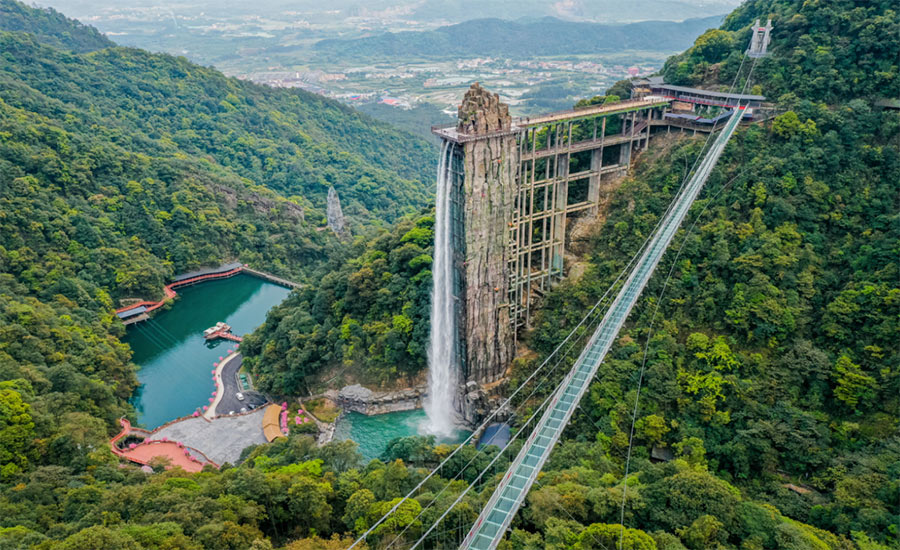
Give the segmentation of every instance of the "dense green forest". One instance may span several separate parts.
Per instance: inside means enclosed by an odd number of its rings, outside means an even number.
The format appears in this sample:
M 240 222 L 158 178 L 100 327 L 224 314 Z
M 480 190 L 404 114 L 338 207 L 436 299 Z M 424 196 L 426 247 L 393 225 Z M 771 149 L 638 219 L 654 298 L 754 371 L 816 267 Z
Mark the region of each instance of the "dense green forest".
M 721 15 L 687 20 L 681 22 L 661 21 L 648 21 L 619 25 L 565 21 L 551 17 L 524 22 L 495 19 L 476 19 L 428 31 L 412 31 L 382 34 L 370 37 L 353 39 L 327 39 L 314 44 L 316 53 L 326 59 L 352 58 L 391 59 L 398 57 L 421 57 L 437 58 L 467 56 L 479 56 L 523 58 L 535 56 L 589 54 L 605 51 L 647 50 L 669 52 L 687 48 L 696 36 L 721 22 Z
M 259 388 L 277 394 L 292 395 L 314 393 L 307 378 L 335 366 L 349 378 L 372 384 L 407 382 L 425 368 L 430 300 L 434 216 L 428 215 L 401 221 L 392 228 L 375 235 L 358 238 L 345 257 L 332 257 L 324 275 L 315 284 L 294 293 L 268 313 L 266 323 L 243 341 L 242 348 L 246 364 L 257 371 Z
M 0 39 L 0 97 L 6 104 L 56 120 L 63 130 L 91 133 L 124 148 L 147 155 L 166 156 L 188 155 L 207 161 L 323 212 L 328 188 L 333 185 L 341 197 L 343 210 L 352 224 L 390 220 L 420 208 L 427 200 L 426 190 L 433 176 L 436 155 L 432 144 L 389 127 L 336 102 L 301 90 L 277 90 L 227 77 L 214 70 L 201 67 L 180 58 L 125 48 L 108 48 L 80 55 L 42 45 L 41 38 L 19 33 L 4 33 Z
M 317 371 L 349 365 L 376 379 L 406 374 L 423 357 L 433 218 L 411 197 L 391 213 L 397 225 L 344 247 L 303 220 L 322 210 L 295 180 L 275 152 L 272 170 L 215 141 L 225 129 L 250 133 L 253 117 L 232 119 L 217 88 L 250 90 L 246 101 L 225 102 L 246 110 L 254 93 L 301 105 L 307 96 L 244 85 L 174 58 L 115 48 L 84 56 L 52 49 L 18 32 L 0 36 L 0 393 L 0 549 L 339 549 L 371 525 L 451 450 L 424 437 L 395 440 L 381 459 L 364 465 L 351 442 L 316 447 L 310 438 L 298 435 L 246 451 L 242 463 L 191 475 L 175 470 L 150 474 L 118 462 L 105 445 L 115 418 L 128 413 L 135 372 L 110 311 L 116 298 L 153 289 L 173 272 L 228 254 L 321 281 L 272 311 L 266 324 L 246 341 L 247 360 L 274 391 L 303 391 Z M 898 95 L 897 42 L 853 49 L 854 41 L 893 28 L 897 17 L 889 2 L 769 2 L 749 2 L 726 20 L 723 31 L 736 34 L 717 61 L 701 60 L 709 35 L 666 65 L 707 85 L 727 85 L 735 75 L 724 70 L 744 47 L 750 20 L 773 14 L 773 56 L 760 62 L 750 83 L 779 104 L 778 118 L 739 130 L 515 522 L 504 549 L 623 549 L 884 550 L 900 544 L 900 480 L 898 314 L 900 310 L 898 213 L 900 115 L 873 107 L 873 97 Z M 674 139 L 654 144 L 619 190 L 599 231 L 577 243 L 588 269 L 549 294 L 523 344 L 535 352 L 514 366 L 512 385 L 527 375 L 605 290 L 663 213 L 684 174 L 678 169 L 697 156 L 702 139 Z M 498 452 L 466 447 L 368 539 L 370 549 L 415 539 Z M 164 71 L 138 77 L 146 66 L 212 74 L 209 93 L 222 109 L 204 103 L 202 92 L 180 103 L 177 79 Z M 813 38 L 828 47 L 843 87 L 816 81 L 815 65 L 790 62 Z M 493 489 L 493 480 L 480 483 L 449 515 L 447 525 L 468 527 Z M 644 373 L 629 476 L 624 469 L 637 382 Z M 366 139 L 334 156 L 363 163 Z M 361 187 L 356 198 L 360 214 L 379 212 Z M 655 463 L 649 459 L 652 447 L 669 449 L 675 460 Z M 385 193 L 425 192 L 402 178 Z M 155 107 L 133 115 L 126 112 L 145 93 Z M 452 537 L 438 530 L 427 547 L 451 547 Z M 183 123 L 199 135 L 181 144 L 176 137 Z M 386 160 L 372 159 L 372 174 L 391 172 Z M 378 133 L 392 131 L 351 113 Z M 853 80 L 859 72 L 882 86 Z M 310 135 L 325 131 L 311 122 Z
M 116 47 L 96 31 L 49 10 L 34 9 L 10 0 L 0 0 L 0 494 L 0 548 L 23 548 L 46 538 L 45 548 L 93 523 L 86 509 L 57 514 L 57 506 L 72 497 L 96 505 L 111 486 L 142 482 L 144 476 L 120 469 L 105 445 L 120 417 L 134 414 L 129 401 L 137 383 L 130 350 L 119 340 L 125 329 L 112 313 L 122 297 L 158 298 L 163 285 L 175 273 L 233 258 L 304 281 L 331 258 L 341 257 L 343 246 L 329 231 L 318 231 L 328 186 L 339 188 L 351 223 L 364 228 L 423 208 L 433 167 L 433 146 L 335 103 L 309 94 L 265 88 L 233 80 L 178 58 Z M 180 535 L 168 543 L 162 533 L 185 529 L 157 517 L 161 530 L 141 528 L 103 542 L 89 530 L 66 548 L 192 548 L 206 545 Z M 131 513 L 113 496 L 120 522 L 128 522 Z M 242 514 L 225 517 L 244 530 Z M 221 526 L 221 518 L 214 514 L 203 520 Z M 215 531 L 206 540 L 222 538 Z
M 799 98 L 831 104 L 856 98 L 886 97 L 895 99 L 900 93 L 898 38 L 900 34 L 900 12 L 896 3 L 886 0 L 859 2 L 848 0 L 814 0 L 803 2 L 786 2 L 779 0 L 748 0 L 727 17 L 721 28 L 705 32 L 686 53 L 668 59 L 663 70 L 667 83 L 687 85 L 708 84 L 729 85 L 740 67 L 742 55 L 750 39 L 750 26 L 758 17 L 764 25 L 767 17 L 772 17 L 774 25 L 769 50 L 776 54 L 760 60 L 754 70 L 754 82 L 761 86 L 757 89 L 772 99 L 790 93 Z

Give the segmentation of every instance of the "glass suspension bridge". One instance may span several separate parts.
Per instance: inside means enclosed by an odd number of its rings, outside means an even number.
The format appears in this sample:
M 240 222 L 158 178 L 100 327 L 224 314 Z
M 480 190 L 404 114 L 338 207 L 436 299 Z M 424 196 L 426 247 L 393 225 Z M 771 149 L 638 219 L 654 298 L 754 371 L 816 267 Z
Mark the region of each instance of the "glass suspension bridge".
M 552 394 L 538 409 L 547 407 L 460 545 L 460 550 L 493 550 L 499 544 L 574 412 L 632 309 L 641 294 L 743 117 L 751 111 L 745 105 L 734 109 L 710 147 L 665 212 L 652 235 L 630 263 L 632 267 L 618 293 L 572 367 Z M 406 497 L 399 499 L 383 517 L 368 528 L 348 549 L 355 548 L 372 533 L 441 470 L 440 466 L 426 476 Z M 410 548 L 419 547 L 473 486 L 473 481 L 458 497 L 442 515 L 433 522 Z M 485 421 L 484 426 L 541 370 L 545 362 L 509 396 L 506 402 Z M 394 548 L 396 543 L 402 544 L 403 535 L 412 525 L 413 521 L 383 548 Z M 478 476 L 475 481 L 480 480 L 500 456 L 501 452 Z M 469 440 L 445 457 L 442 465 L 450 460 Z M 531 423 L 531 419 L 522 428 L 523 433 Z
M 618 294 L 570 371 L 557 388 L 546 410 L 504 476 L 461 545 L 460 549 L 487 550 L 496 548 L 542 468 L 624 323 L 693 203 L 709 176 L 747 109 L 740 106 L 734 111 L 693 175 L 670 206 L 652 238 L 632 270 Z

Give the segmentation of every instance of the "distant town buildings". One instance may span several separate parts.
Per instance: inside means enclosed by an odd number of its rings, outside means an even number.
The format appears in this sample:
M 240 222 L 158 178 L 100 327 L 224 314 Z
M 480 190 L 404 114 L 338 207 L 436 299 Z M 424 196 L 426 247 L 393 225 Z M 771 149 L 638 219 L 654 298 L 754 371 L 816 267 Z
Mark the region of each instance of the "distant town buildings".
M 298 88 L 353 104 L 376 102 L 406 110 L 425 100 L 441 108 L 449 102 L 453 102 L 463 88 L 476 81 L 483 82 L 491 86 L 514 105 L 520 103 L 517 99 L 541 84 L 563 78 L 583 89 L 585 96 L 599 93 L 621 79 L 652 74 L 659 68 L 656 64 L 639 64 L 628 66 L 617 64 L 608 64 L 588 58 L 574 59 L 525 59 L 521 60 L 482 57 L 473 58 L 393 65 L 375 64 L 362 66 L 294 71 L 280 70 L 276 67 L 240 76 L 258 83 L 284 88 Z

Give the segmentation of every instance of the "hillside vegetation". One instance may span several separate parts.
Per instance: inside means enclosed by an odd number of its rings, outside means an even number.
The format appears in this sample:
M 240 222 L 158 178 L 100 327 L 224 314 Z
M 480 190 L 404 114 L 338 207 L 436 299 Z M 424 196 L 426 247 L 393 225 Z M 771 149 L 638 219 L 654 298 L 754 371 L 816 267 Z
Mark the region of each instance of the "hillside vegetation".
M 896 96 L 898 45 L 886 41 L 863 56 L 851 45 L 868 30 L 889 30 L 897 15 L 889 2 L 767 0 L 742 6 L 724 25 L 735 37 L 713 61 L 700 59 L 710 35 L 667 64 L 713 87 L 731 83 L 725 66 L 744 49 L 749 20 L 772 13 L 776 30 L 805 17 L 804 25 L 773 39 L 773 55 L 760 63 L 750 84 L 778 102 L 777 119 L 738 131 L 514 523 L 501 548 L 510 549 L 740 550 L 887 550 L 900 544 L 900 467 L 898 358 L 900 123 L 898 112 L 874 108 L 879 89 L 814 87 L 815 67 L 790 64 L 798 48 L 827 32 L 840 78 L 851 78 L 859 62 L 886 72 L 887 96 Z M 302 434 L 248 450 L 240 464 L 192 475 L 176 470 L 149 475 L 117 461 L 105 445 L 115 417 L 125 412 L 135 376 L 109 310 L 131 272 L 159 278 L 226 250 L 288 272 L 316 268 L 320 286 L 296 294 L 247 340 L 248 361 L 273 390 L 298 391 L 325 369 L 350 365 L 375 377 L 401 375 L 424 342 L 431 220 L 421 209 L 369 243 L 358 241 L 347 250 L 301 221 L 317 208 L 312 198 L 285 199 L 255 179 L 268 166 L 216 148 L 219 133 L 204 134 L 188 120 L 196 136 L 180 146 L 162 98 L 136 118 L 116 109 L 169 75 L 133 79 L 150 64 L 206 71 L 172 58 L 113 48 L 84 56 L 49 49 L 20 34 L 3 34 L 0 116 L 0 312 L 0 548 L 51 549 L 327 550 L 345 548 L 412 489 L 451 449 L 420 436 L 393 441 L 381 459 L 363 465 L 351 442 L 317 446 Z M 703 139 L 671 139 L 643 158 L 615 196 L 601 229 L 579 243 L 588 269 L 548 294 L 524 343 L 534 354 L 514 364 L 512 386 L 525 377 L 601 295 L 665 210 Z M 408 547 L 461 493 L 498 452 L 466 447 L 368 539 L 368 548 Z M 430 548 L 455 548 L 455 536 L 473 523 L 507 461 L 503 460 L 461 502 L 424 544 Z M 252 111 L 248 100 L 227 99 L 210 83 L 214 101 L 199 128 L 215 128 L 233 112 L 220 101 Z M 639 379 L 642 385 L 628 476 L 625 466 Z M 46 84 L 56 68 L 85 87 L 73 95 L 68 83 Z M 194 233 L 224 235 L 202 245 L 183 236 Z M 651 462 L 653 447 L 670 451 L 671 461 Z M 87 86 L 95 63 L 106 77 Z M 276 155 L 271 175 L 286 173 Z M 336 158 L 359 158 L 348 146 Z M 112 266 L 140 260 L 134 271 Z M 250 87 L 275 102 L 276 93 Z M 245 85 L 221 78 L 228 90 Z
M 103 35 L 97 29 L 82 24 L 66 17 L 52 8 L 36 9 L 13 0 L 2 0 L 0 4 L 0 30 L 23 32 L 35 35 L 42 43 L 58 48 L 83 53 L 115 46 L 115 44 Z
M 340 257 L 343 246 L 330 232 L 317 230 L 324 216 L 324 199 L 330 185 L 340 190 L 347 216 L 360 231 L 424 207 L 433 161 L 432 146 L 331 101 L 305 93 L 272 89 L 241 82 L 173 57 L 116 47 L 97 32 L 50 10 L 38 10 L 10 0 L 0 0 L 0 493 L 0 548 L 23 548 L 46 539 L 45 548 L 59 547 L 56 542 L 93 524 L 88 508 L 57 509 L 70 489 L 82 494 L 85 503 L 98 504 L 109 485 L 143 480 L 119 469 L 106 444 L 120 417 L 134 415 L 129 401 L 137 383 L 130 350 L 119 340 L 125 329 L 112 313 L 124 297 L 159 298 L 163 285 L 173 274 L 234 258 L 298 280 L 306 280 L 331 257 Z M 160 534 L 184 528 L 157 517 L 163 526 L 107 540 L 87 532 L 66 548 L 136 548 L 135 536 L 151 548 Z M 202 545 L 179 534 L 173 547 L 194 548 Z M 132 516 L 116 496 L 119 523 Z M 213 513 L 207 518 L 220 526 L 224 518 Z M 219 531 L 206 540 L 219 540 Z
M 900 63 L 900 12 L 896 3 L 888 0 L 861 1 L 845 0 L 813 0 L 801 2 L 787 2 L 780 0 L 748 0 L 728 16 L 720 29 L 711 30 L 701 36 L 692 47 L 682 54 L 668 59 L 663 71 L 667 82 L 675 84 L 712 84 L 729 85 L 737 72 L 751 35 L 749 27 L 758 17 L 763 25 L 769 16 L 774 22 L 769 49 L 774 55 L 761 59 L 754 70 L 754 82 L 761 84 L 760 89 L 768 98 L 778 98 L 786 94 L 799 98 L 832 104 L 858 98 L 884 97 L 895 98 L 900 94 L 898 67 Z
M 297 395 L 321 389 L 313 387 L 307 378 L 314 380 L 318 373 L 335 369 L 350 379 L 378 385 L 408 382 L 425 368 L 429 318 L 434 216 L 429 215 L 403 221 L 369 239 L 358 239 L 345 258 L 332 258 L 329 271 L 314 285 L 295 293 L 268 313 L 266 322 L 242 342 L 245 363 L 259 375 L 257 382 L 261 389 L 277 394 Z

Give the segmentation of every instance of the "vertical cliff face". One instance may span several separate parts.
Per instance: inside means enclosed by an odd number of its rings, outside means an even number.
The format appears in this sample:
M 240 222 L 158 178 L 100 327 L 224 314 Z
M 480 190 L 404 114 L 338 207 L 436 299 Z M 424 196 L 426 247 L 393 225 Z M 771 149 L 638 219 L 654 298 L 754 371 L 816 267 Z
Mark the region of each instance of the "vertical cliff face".
M 514 342 L 507 301 L 508 278 L 507 265 L 516 166 L 518 162 L 515 136 L 510 134 L 487 137 L 464 143 L 464 189 L 466 261 L 464 266 L 465 284 L 465 310 L 464 327 L 466 342 L 466 363 L 465 382 L 488 385 L 502 377 L 514 354 Z M 502 132 L 510 129 L 511 121 L 507 105 L 501 103 L 497 95 L 489 93 L 476 84 L 468 90 L 460 107 L 458 130 L 467 135 Z

